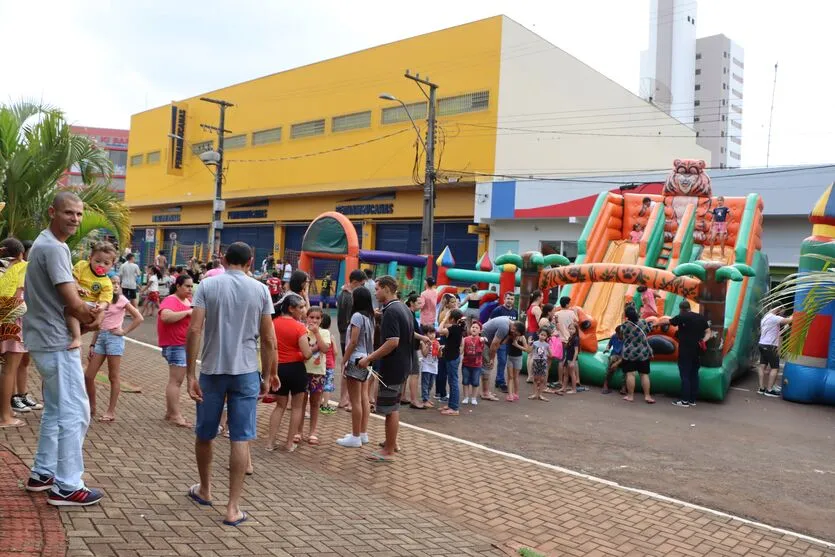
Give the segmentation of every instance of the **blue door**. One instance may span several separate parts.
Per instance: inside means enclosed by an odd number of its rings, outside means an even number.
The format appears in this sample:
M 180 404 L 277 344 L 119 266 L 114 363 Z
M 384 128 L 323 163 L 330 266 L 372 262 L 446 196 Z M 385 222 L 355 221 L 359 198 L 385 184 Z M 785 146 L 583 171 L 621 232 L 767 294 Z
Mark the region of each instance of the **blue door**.
M 449 246 L 455 260 L 457 268 L 468 269 L 474 269 L 477 261 L 478 239 L 476 235 L 468 234 L 467 229 L 470 223 L 464 222 L 436 222 L 434 227 L 433 250 L 433 256 L 437 257 L 445 247 Z M 421 239 L 421 223 L 379 223 L 377 227 L 377 234 L 376 249 L 411 254 L 419 254 Z
M 199 250 L 202 246 L 203 259 L 206 257 L 209 233 L 208 227 L 181 227 L 179 228 L 167 228 L 163 230 L 163 246 L 169 261 L 170 265 L 185 265 L 195 254 L 195 247 Z M 177 248 L 175 253 L 174 246 L 175 242 Z M 175 238 L 171 239 L 174 233 Z
M 260 266 L 262 262 L 268 255 L 273 253 L 274 247 L 274 225 L 229 226 L 227 225 L 221 232 L 221 245 L 226 246 L 234 242 L 243 242 L 247 244 L 255 250 L 254 256 L 254 264 L 256 269 L 260 270 Z

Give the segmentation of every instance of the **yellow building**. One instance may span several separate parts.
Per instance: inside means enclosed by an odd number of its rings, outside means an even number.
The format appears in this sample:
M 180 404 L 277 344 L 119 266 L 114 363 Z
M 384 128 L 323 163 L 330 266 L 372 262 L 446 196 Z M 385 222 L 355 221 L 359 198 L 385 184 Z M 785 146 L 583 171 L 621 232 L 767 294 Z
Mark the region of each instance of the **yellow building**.
M 473 220 L 476 182 L 502 175 L 665 168 L 676 157 L 707 158 L 707 152 L 695 145 L 694 132 L 508 18 L 500 16 L 392 43 L 249 81 L 132 115 L 125 200 L 131 208 L 135 250 L 144 258 L 160 248 L 180 247 L 179 262 L 194 245 L 206 244 L 212 213 L 214 177 L 197 155 L 217 147 L 217 134 L 201 125 L 218 126 L 218 106 L 199 100 L 202 95 L 235 104 L 226 111 L 223 198 L 226 202 L 222 243 L 241 240 L 255 246 L 259 260 L 272 250 L 291 259 L 309 222 L 323 211 L 339 210 L 356 223 L 364 248 L 418 253 L 419 248 L 424 154 L 403 108 L 378 96 L 387 92 L 406 102 L 423 135 L 428 103 L 414 82 L 403 77 L 406 68 L 438 83 L 438 137 L 436 159 L 439 172 L 436 208 L 435 253 L 449 243 L 460 265 L 474 265 L 480 239 L 467 231 Z M 616 127 L 618 134 L 595 132 Z

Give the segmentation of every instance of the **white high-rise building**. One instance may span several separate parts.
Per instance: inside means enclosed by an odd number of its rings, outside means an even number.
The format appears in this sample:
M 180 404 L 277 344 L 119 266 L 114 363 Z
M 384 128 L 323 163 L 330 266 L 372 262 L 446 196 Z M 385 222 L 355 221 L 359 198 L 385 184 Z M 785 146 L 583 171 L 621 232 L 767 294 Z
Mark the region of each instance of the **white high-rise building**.
M 697 2 L 693 0 L 650 0 L 650 14 L 649 45 L 647 50 L 642 52 L 639 96 L 657 106 L 686 125 L 693 125 L 694 111 L 696 36 L 696 24 Z
M 699 145 L 711 151 L 711 167 L 732 168 L 741 166 L 741 150 L 742 136 L 744 52 L 742 48 L 723 34 L 697 39 L 696 44 L 695 69 L 695 127 Z

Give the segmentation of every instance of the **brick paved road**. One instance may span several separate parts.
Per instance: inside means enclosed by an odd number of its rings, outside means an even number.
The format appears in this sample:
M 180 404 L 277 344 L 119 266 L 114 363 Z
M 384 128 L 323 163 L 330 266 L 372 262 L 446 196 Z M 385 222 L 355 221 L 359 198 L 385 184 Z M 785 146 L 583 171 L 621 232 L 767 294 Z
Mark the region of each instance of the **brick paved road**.
M 240 530 L 221 526 L 221 508 L 199 508 L 185 498 L 185 490 L 197 478 L 192 449 L 193 435 L 188 431 L 163 424 L 162 390 L 166 371 L 158 352 L 128 343 L 123 377 L 143 388 L 143 393 L 121 395 L 117 423 L 92 425 L 86 446 L 88 483 L 106 490 L 107 498 L 100 507 L 60 512 L 69 540 L 69 555 L 290 555 L 503 555 L 515 547 L 528 546 L 550 555 L 602 556 L 607 555 L 835 555 L 831 548 L 608 485 L 506 457 L 406 428 L 401 437 L 403 452 L 395 464 L 369 464 L 362 457 L 369 451 L 342 449 L 331 442 L 348 430 L 346 413 L 321 419 L 322 447 L 302 446 L 295 454 L 267 453 L 259 444 L 253 446 L 255 475 L 247 479 L 244 505 L 253 518 Z M 0 442 L 28 463 L 35 445 L 36 417 L 28 417 L 29 428 L 0 431 Z M 229 444 L 219 441 L 216 454 L 216 505 L 222 503 L 226 492 L 225 466 Z M 15 519 L 0 521 L 0 555 L 5 555 L 12 526 Z M 382 423 L 374 418 L 370 428 L 373 442 L 382 439 Z M 261 434 L 265 430 L 268 407 L 260 407 Z

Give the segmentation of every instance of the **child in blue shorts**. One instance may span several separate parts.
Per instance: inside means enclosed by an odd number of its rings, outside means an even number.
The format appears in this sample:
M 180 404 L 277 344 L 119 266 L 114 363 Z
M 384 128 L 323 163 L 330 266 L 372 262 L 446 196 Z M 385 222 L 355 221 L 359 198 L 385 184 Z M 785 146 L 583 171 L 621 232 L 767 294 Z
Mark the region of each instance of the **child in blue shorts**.
M 334 343 L 332 342 L 329 349 L 326 353 L 326 368 L 325 383 L 323 391 L 322 399 L 319 410 L 321 414 L 328 415 L 333 415 L 337 411 L 329 404 L 331 395 L 335 390 L 334 378 L 335 360 Z M 331 316 L 325 311 L 322 317 L 320 328 L 329 330 L 331 326 Z

